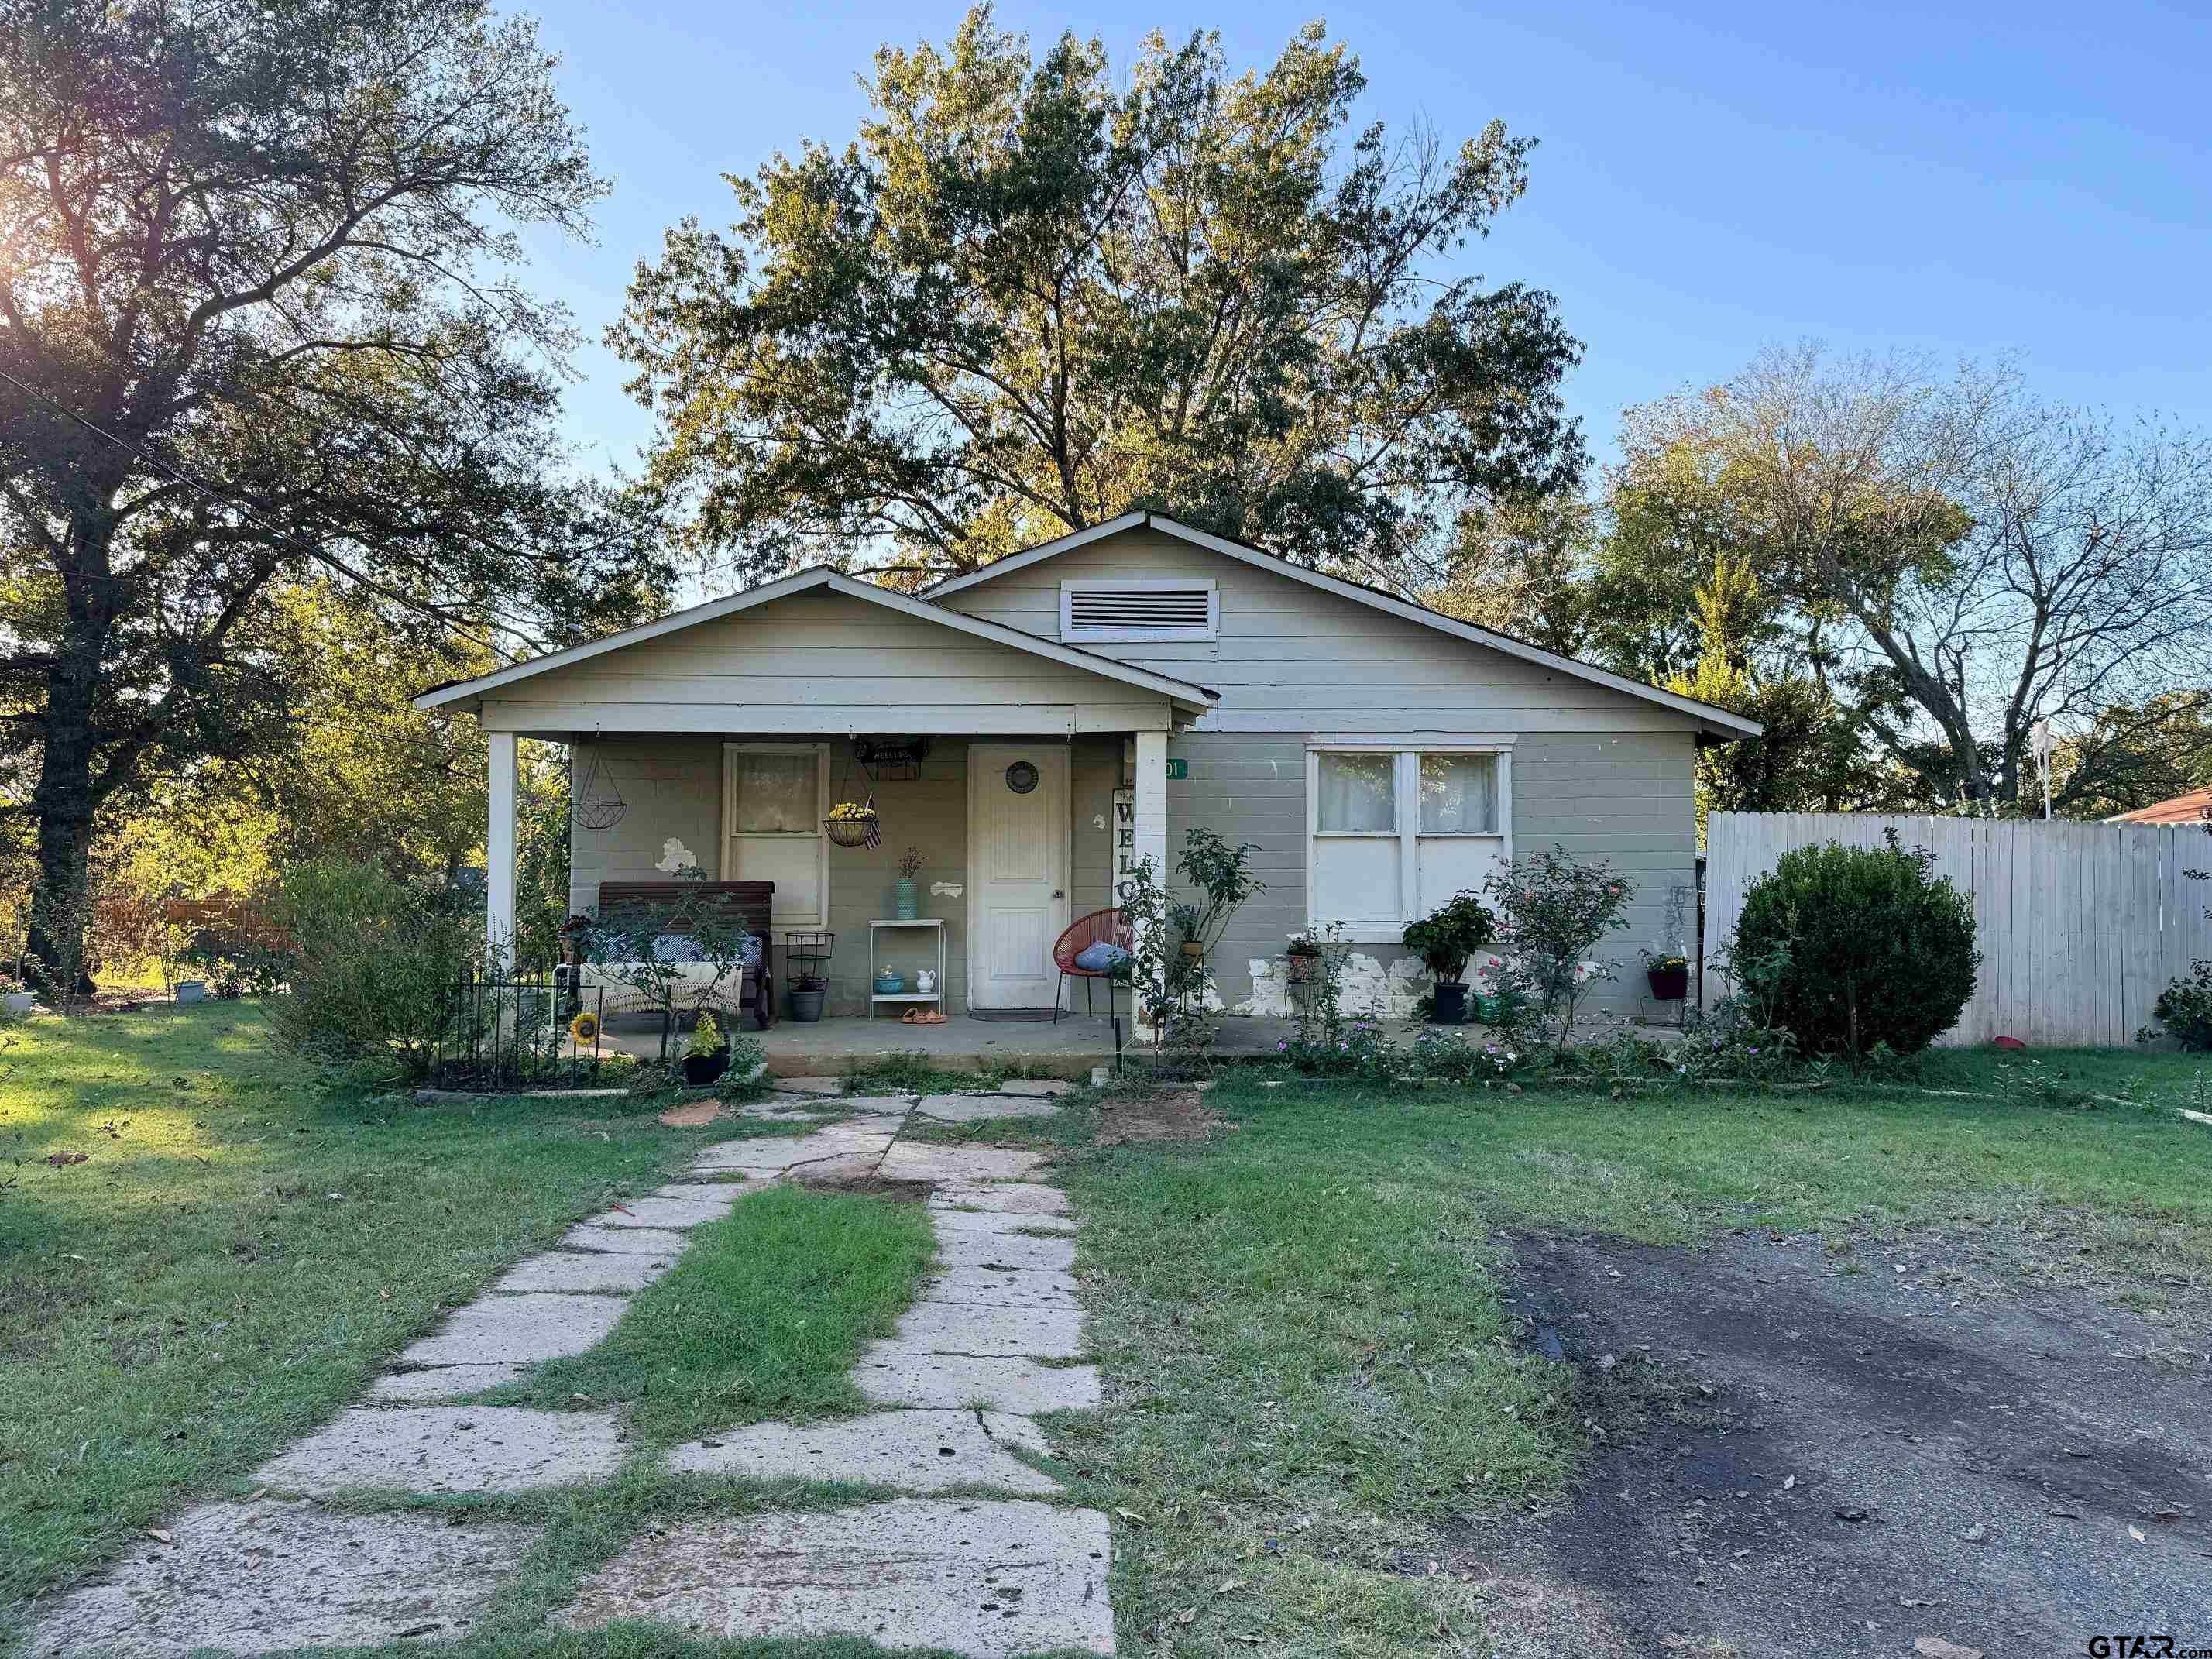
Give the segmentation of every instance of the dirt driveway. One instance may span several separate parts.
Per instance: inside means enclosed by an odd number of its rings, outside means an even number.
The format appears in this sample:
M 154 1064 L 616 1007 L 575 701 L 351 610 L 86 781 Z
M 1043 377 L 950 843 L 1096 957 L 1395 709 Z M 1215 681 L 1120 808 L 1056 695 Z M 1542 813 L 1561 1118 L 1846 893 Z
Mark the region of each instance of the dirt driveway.
M 1601 1438 L 1565 1511 L 1457 1533 L 1455 1568 L 1490 1583 L 1504 1654 L 1795 1656 L 2035 1656 L 2089 1654 L 2092 1635 L 2167 1635 L 2175 1650 L 2212 1650 L 2212 1356 L 2203 1324 L 2134 1316 L 2076 1291 L 2011 1289 L 1967 1242 L 1929 1237 L 1831 1252 L 1818 1239 L 1759 1235 L 1694 1250 L 1524 1237 L 1512 1239 L 1516 1311 L 1528 1346 L 1577 1368 L 1577 1408 Z

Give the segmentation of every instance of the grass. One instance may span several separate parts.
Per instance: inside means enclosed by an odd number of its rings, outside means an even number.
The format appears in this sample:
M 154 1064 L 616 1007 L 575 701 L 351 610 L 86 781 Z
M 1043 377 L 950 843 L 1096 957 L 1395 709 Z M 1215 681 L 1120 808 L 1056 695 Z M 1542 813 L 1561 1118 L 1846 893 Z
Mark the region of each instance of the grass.
M 635 1297 L 614 1333 L 592 1351 L 539 1366 L 509 1394 L 556 1405 L 580 1394 L 595 1404 L 626 1403 L 632 1438 L 651 1449 L 765 1419 L 794 1422 L 859 1413 L 866 1407 L 848 1375 L 865 1342 L 890 1334 L 933 1256 L 934 1235 L 921 1205 L 780 1185 L 742 1198 L 723 1220 L 697 1229 L 672 1272 Z
M 502 1271 L 619 1194 L 649 1188 L 692 1146 L 722 1132 L 668 1130 L 617 1100 L 475 1103 L 428 1108 L 319 1097 L 269 1047 L 255 1005 L 235 1002 L 10 1025 L 0 1042 L 0 1602 L 78 1577 L 165 1511 L 250 1470 L 360 1394 L 381 1362 Z
M 1206 1142 L 1154 1142 L 1093 1150 L 1059 1166 L 1083 1223 L 1081 1261 L 1092 1340 L 1122 1397 L 1104 1414 L 1065 1419 L 1056 1432 L 1088 1500 L 1143 1517 L 1116 1527 L 1114 1597 L 1124 1641 L 1150 1633 L 1177 1656 L 1483 1653 L 1481 1607 L 1466 1586 L 1425 1574 L 1449 1517 L 1497 1516 L 1559 1497 L 1582 1449 L 1566 1374 L 1510 1342 L 1498 1300 L 1501 1228 L 1603 1232 L 1674 1245 L 1752 1225 L 1851 1235 L 1930 1226 L 1977 1231 L 2019 1252 L 2021 1272 L 2106 1278 L 2137 1299 L 2168 1302 L 2212 1285 L 2212 1133 L 2172 1113 L 2197 1102 L 2201 1063 L 2186 1057 L 2057 1053 L 2002 1063 L 1989 1054 L 1932 1056 L 1911 1082 L 1881 1090 L 1838 1085 L 1814 1094 L 1678 1094 L 1616 1103 L 1602 1089 L 1443 1091 L 1317 1085 L 1231 1070 L 1206 1100 L 1233 1124 Z

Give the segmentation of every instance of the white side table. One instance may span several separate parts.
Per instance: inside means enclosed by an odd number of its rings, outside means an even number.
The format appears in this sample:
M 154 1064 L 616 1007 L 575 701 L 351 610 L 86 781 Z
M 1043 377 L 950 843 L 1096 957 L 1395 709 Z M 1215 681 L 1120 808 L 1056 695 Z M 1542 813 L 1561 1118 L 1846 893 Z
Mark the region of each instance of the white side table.
M 943 917 L 919 917 L 909 919 L 871 919 L 868 1018 L 873 1019 L 878 1004 L 936 1005 L 941 1012 L 945 994 L 947 950 Z M 934 930 L 939 962 L 933 993 L 904 992 L 887 995 L 877 994 L 874 988 L 881 961 L 884 935 L 886 930 Z

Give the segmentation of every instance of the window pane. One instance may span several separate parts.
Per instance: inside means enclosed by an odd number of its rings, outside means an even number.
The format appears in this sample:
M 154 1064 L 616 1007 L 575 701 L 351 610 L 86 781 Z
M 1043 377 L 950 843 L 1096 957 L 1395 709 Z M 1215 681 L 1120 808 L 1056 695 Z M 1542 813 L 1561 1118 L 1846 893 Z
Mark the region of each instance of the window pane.
M 819 757 L 815 754 L 749 753 L 741 751 L 736 755 L 736 800 L 734 833 L 820 833 L 817 770 Z
M 1318 757 L 1318 795 L 1316 824 L 1320 831 L 1393 832 L 1396 828 L 1394 779 L 1396 757 L 1390 754 L 1322 753 Z
M 1425 833 L 1494 833 L 1498 829 L 1495 756 L 1485 754 L 1425 754 L 1420 757 L 1420 830 Z

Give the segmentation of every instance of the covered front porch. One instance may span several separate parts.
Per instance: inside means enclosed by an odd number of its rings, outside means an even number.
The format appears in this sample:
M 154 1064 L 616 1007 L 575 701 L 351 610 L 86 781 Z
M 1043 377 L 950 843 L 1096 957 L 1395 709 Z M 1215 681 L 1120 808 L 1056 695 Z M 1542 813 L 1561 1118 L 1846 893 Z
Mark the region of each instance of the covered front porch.
M 1207 689 L 823 571 L 815 571 L 419 700 L 471 708 L 489 738 L 487 933 L 495 952 L 511 953 L 515 935 L 517 740 L 526 736 L 568 744 L 572 758 L 569 912 L 594 915 L 607 885 L 684 879 L 775 884 L 766 956 L 782 1042 L 793 987 L 807 975 L 830 1018 L 873 1016 L 887 1049 L 947 1031 L 969 1012 L 1083 1008 L 1081 981 L 1066 1001 L 1052 948 L 1072 921 L 1116 902 L 1116 881 L 1140 861 L 1167 872 L 1167 744 L 1212 704 Z M 997 1052 L 1044 1028 L 1030 1024 L 970 1033 L 966 1053 Z M 873 844 L 849 845 L 840 808 L 866 801 L 878 815 Z M 1053 1039 L 1070 1053 L 1111 1054 L 1111 1036 Z M 942 1014 L 946 1026 L 907 1026 L 897 1017 L 909 1006 Z M 912 755 L 888 769 L 879 757 L 903 749 Z

